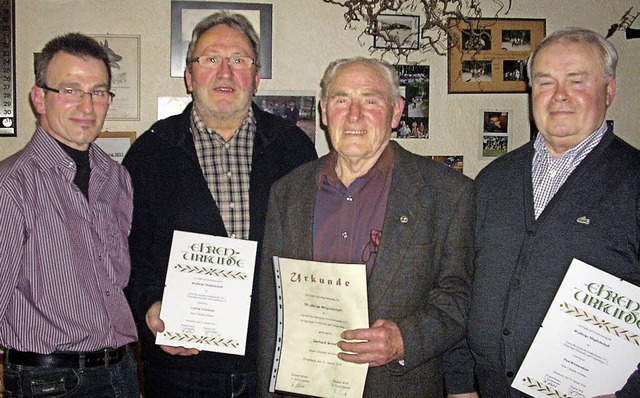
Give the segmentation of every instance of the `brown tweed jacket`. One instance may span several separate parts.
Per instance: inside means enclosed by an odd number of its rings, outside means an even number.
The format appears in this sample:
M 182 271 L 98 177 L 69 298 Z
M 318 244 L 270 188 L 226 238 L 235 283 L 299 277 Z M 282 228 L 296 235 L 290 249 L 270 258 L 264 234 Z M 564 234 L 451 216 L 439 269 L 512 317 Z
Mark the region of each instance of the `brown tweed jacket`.
M 369 319 L 372 324 L 377 319 L 390 319 L 397 323 L 401 331 L 405 348 L 404 366 L 396 363 L 369 369 L 365 389 L 365 397 L 443 397 L 441 355 L 464 336 L 473 267 L 473 227 L 474 213 L 473 184 L 470 179 L 429 159 L 410 153 L 391 141 L 394 152 L 394 168 L 390 193 L 377 260 L 368 284 Z M 273 184 L 267 217 L 263 256 L 259 272 L 259 329 L 260 345 L 258 359 L 259 388 L 261 395 L 266 395 L 274 351 L 276 323 L 275 289 L 273 275 L 272 256 L 313 260 L 313 220 L 315 197 L 317 189 L 316 176 L 325 157 L 300 167 Z

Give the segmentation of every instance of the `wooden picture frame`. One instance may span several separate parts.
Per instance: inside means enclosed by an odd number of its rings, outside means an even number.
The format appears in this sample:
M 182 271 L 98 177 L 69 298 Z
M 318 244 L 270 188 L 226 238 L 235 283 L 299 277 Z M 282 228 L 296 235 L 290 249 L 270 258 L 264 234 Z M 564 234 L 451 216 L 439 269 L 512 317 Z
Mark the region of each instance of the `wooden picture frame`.
M 94 142 L 99 146 L 114 160 L 121 163 L 128 150 L 135 140 L 136 138 L 136 131 L 123 131 L 115 132 L 105 131 L 100 133 L 98 137 Z
M 373 48 L 378 49 L 391 49 L 395 48 L 415 50 L 419 50 L 420 26 L 420 18 L 416 15 L 408 15 L 380 14 L 377 19 L 377 25 L 380 35 L 374 35 Z
M 449 25 L 455 36 L 455 45 L 451 46 L 448 52 L 448 93 L 527 93 L 526 63 L 532 50 L 536 48 L 544 38 L 546 29 L 546 19 L 473 19 L 468 22 L 450 19 Z
M 226 10 L 232 13 L 238 13 L 244 15 L 252 24 L 260 39 L 260 56 L 261 66 L 260 70 L 262 79 L 270 79 L 272 75 L 272 4 L 239 3 L 225 2 L 179 1 L 171 1 L 171 77 L 183 77 L 186 64 L 186 56 L 193 28 L 200 20 L 216 11 Z

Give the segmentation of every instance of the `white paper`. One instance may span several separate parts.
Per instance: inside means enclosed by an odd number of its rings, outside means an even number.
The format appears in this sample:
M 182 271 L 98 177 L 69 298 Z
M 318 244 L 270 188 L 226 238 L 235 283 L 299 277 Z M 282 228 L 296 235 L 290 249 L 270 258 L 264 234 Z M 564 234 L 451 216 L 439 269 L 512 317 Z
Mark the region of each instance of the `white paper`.
M 616 392 L 623 386 L 640 361 L 640 288 L 578 260 L 574 259 L 534 340 L 513 382 L 513 387 L 534 397 L 582 397 L 587 398 Z
M 278 295 L 278 340 L 270 389 L 317 397 L 344 397 L 354 398 L 362 396 L 369 364 L 356 364 L 338 359 L 340 335 L 345 330 L 369 327 L 367 298 L 366 269 L 364 264 L 341 264 L 289 259 L 275 257 L 274 262 Z
M 165 325 L 165 330 L 156 336 L 156 344 L 194 348 L 201 350 L 240 355 L 245 355 L 246 341 L 257 246 L 257 242 L 179 231 L 175 231 L 173 238 L 160 316 Z

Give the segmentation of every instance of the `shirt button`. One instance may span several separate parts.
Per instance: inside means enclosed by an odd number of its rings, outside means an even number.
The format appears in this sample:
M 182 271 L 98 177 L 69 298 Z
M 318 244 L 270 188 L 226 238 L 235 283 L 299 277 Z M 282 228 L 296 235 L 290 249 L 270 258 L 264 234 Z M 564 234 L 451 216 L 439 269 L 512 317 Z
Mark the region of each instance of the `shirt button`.
M 232 175 L 232 174 L 229 170 L 226 174 L 230 179 Z
M 508 378 L 512 378 L 514 375 L 515 374 L 511 371 L 507 371 L 506 374 L 506 375 Z
M 98 261 L 101 261 L 102 260 L 102 256 L 100 255 L 98 255 L 97 258 Z
M 230 145 L 227 143 L 225 143 L 224 147 L 226 148 L 224 149 L 229 149 Z
M 528 232 L 527 230 L 527 235 L 530 237 L 534 237 L 535 235 L 535 231 L 531 230 L 529 230 Z
M 503 329 L 503 335 L 508 336 L 512 333 L 511 332 L 509 329 Z
M 341 236 L 345 239 L 349 238 L 348 237 L 348 233 L 345 231 L 343 232 L 342 232 Z
M 234 233 L 233 232 L 230 236 L 230 238 L 235 239 L 236 238 L 236 234 Z
M 110 292 L 108 291 L 106 291 L 105 294 L 106 296 L 110 296 Z
M 513 279 L 511 283 L 512 287 L 514 288 L 518 288 L 520 286 L 520 282 L 519 279 Z
M 229 207 L 233 209 L 235 206 L 234 202 L 230 202 L 229 205 Z
M 353 197 L 351 196 L 347 196 L 346 199 L 347 202 L 353 202 Z
M 549 171 L 549 174 L 551 177 L 555 177 L 557 174 L 557 170 L 552 169 L 552 170 Z

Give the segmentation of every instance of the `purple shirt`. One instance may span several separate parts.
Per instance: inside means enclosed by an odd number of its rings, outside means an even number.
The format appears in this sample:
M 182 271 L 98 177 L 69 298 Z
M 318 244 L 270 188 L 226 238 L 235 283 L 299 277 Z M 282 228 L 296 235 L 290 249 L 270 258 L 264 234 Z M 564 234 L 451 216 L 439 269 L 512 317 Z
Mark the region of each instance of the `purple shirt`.
M 357 179 L 347 188 L 339 179 L 335 171 L 337 156 L 335 152 L 331 153 L 317 176 L 318 189 L 314 213 L 314 242 L 313 259 L 316 261 L 342 263 L 367 263 L 367 276 L 371 274 L 381 237 L 393 172 L 393 149 L 388 145 L 377 162 L 368 173 Z
M 112 160 L 94 144 L 90 148 L 91 173 L 88 200 L 74 184 L 75 164 L 55 140 L 39 127 L 31 140 L 23 150 L 0 163 L 0 345 L 17 350 L 46 354 L 56 351 L 80 352 L 120 346 L 137 340 L 135 324 L 123 291 L 128 282 L 130 271 L 128 240 L 133 207 L 130 177 L 124 168 Z

